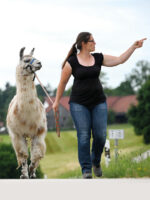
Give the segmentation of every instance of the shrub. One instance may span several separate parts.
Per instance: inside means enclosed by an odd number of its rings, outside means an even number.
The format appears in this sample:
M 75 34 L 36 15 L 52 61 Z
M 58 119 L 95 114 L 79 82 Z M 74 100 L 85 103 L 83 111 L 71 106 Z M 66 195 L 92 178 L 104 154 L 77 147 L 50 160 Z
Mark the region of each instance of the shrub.
M 21 171 L 20 167 L 19 169 L 16 169 L 18 165 L 17 162 L 15 153 L 13 148 L 11 144 L 0 144 L 0 179 L 19 179 L 20 177 Z M 37 178 L 43 178 L 43 173 L 40 168 L 40 165 L 37 169 L 37 174 L 36 172 Z M 29 163 L 29 160 L 28 161 Z
M 150 142 L 150 125 L 148 126 L 143 129 L 144 141 L 145 144 L 149 144 Z
M 109 110 L 108 113 L 108 124 L 112 124 L 115 123 L 115 112 L 111 110 Z

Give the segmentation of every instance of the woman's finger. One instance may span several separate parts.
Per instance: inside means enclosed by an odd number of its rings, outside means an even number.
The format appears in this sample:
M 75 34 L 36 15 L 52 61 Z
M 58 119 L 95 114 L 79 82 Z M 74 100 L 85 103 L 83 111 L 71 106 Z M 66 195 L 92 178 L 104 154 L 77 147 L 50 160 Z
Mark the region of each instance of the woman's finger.
M 147 38 L 144 38 L 139 41 L 143 42 L 145 40 L 147 40 Z

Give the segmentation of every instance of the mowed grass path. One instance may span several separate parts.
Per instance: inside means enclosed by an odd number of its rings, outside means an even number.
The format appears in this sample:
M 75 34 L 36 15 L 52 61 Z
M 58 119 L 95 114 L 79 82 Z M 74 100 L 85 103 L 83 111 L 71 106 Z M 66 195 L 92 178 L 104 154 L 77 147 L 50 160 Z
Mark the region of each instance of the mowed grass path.
M 61 136 L 62 137 L 58 138 L 55 132 L 49 132 L 46 138 L 47 148 L 47 152 L 45 157 L 41 162 L 41 167 L 44 172 L 47 176 L 49 178 L 80 178 L 82 177 L 80 167 L 78 162 L 77 149 L 77 140 L 76 131 L 63 131 L 61 132 Z M 108 130 L 111 129 L 124 129 L 125 133 L 125 137 L 123 140 L 119 140 L 118 147 L 119 158 L 123 156 L 127 156 L 132 157 L 136 156 L 145 151 L 149 149 L 150 149 L 150 145 L 147 145 L 143 144 L 143 137 L 141 136 L 136 136 L 134 133 L 133 127 L 131 125 L 127 124 L 122 124 L 124 125 L 116 125 L 108 126 Z M 107 170 L 105 167 L 105 160 L 104 155 L 103 153 L 102 160 L 102 165 L 106 173 L 104 173 L 104 177 L 111 177 L 110 173 L 111 172 L 107 173 L 108 168 Z M 111 150 L 111 157 L 112 163 L 114 160 L 114 140 L 110 140 Z M 119 161 L 118 163 L 118 167 L 120 165 Z M 112 168 L 113 167 L 111 165 L 110 168 Z M 112 174 L 112 177 L 115 177 L 115 175 L 113 176 Z M 114 169 L 116 167 L 114 166 L 113 166 Z
M 63 131 L 61 132 L 61 136 L 62 137 L 58 138 L 55 132 L 50 132 L 48 133 L 46 138 L 47 150 L 45 157 L 41 161 L 41 168 L 47 176 L 49 178 L 60 178 L 60 176 L 68 171 L 72 170 L 73 171 L 80 167 L 79 166 L 77 156 L 77 142 L 76 135 L 75 131 Z
M 77 147 L 77 140 L 76 131 L 74 130 L 72 131 L 61 131 L 61 136 L 62 137 L 58 138 L 55 132 L 48 132 L 46 137 L 46 141 L 47 149 L 45 157 L 40 161 L 40 165 L 42 170 L 47 177 L 48 178 L 56 179 L 59 178 L 82 178 L 80 167 L 78 162 Z M 144 145 L 142 136 L 136 136 L 132 126 L 128 124 L 123 124 L 121 125 L 116 125 L 108 126 L 107 130 L 112 129 L 124 129 L 125 133 L 125 137 L 123 140 L 119 140 L 118 146 L 119 154 L 118 162 L 115 164 L 114 157 L 114 140 L 110 140 L 111 152 L 111 159 L 110 166 L 106 169 L 104 154 L 103 154 L 102 158 L 103 178 L 130 177 L 141 177 L 146 176 L 150 177 L 150 172 L 149 167 L 150 159 L 147 160 L 138 164 L 132 164 L 131 159 L 136 156 L 145 151 L 150 149 L 150 145 Z M 0 136 L 0 141 L 6 143 L 10 143 L 10 138 L 6 135 Z M 92 143 L 92 138 L 91 141 Z

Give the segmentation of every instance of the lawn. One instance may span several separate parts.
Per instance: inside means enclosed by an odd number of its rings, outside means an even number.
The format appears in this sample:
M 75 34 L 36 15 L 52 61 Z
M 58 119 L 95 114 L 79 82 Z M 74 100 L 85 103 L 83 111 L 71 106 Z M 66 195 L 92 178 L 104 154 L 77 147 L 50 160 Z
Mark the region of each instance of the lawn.
M 150 149 L 150 145 L 144 145 L 142 136 L 136 136 L 132 126 L 128 124 L 124 124 L 120 125 L 116 125 L 108 126 L 108 129 L 124 129 L 125 134 L 125 138 L 123 140 L 119 140 L 118 147 L 118 151 L 119 155 L 117 163 L 115 162 L 114 155 L 114 140 L 110 140 L 111 152 L 111 161 L 108 169 L 105 165 L 105 159 L 103 154 L 102 158 L 103 178 L 107 178 L 130 177 L 150 177 L 150 171 L 149 167 L 150 159 L 148 159 L 139 163 L 133 163 L 132 158 Z M 55 179 L 60 178 L 80 178 L 82 177 L 77 155 L 77 142 L 76 133 L 73 129 L 73 131 L 61 131 L 61 136 L 62 137 L 58 138 L 55 132 L 48 132 L 46 137 L 47 151 L 45 157 L 41 160 L 40 165 L 42 170 L 47 177 L 47 178 L 51 178 Z M 9 143 L 11 141 L 7 135 L 0 135 L 0 141 L 5 143 Z

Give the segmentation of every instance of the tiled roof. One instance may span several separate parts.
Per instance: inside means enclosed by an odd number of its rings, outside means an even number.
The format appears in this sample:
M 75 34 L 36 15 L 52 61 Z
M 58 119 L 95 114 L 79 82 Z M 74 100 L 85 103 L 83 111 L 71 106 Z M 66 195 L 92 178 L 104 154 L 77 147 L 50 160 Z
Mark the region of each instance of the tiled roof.
M 126 113 L 131 105 L 137 105 L 138 101 L 137 103 L 136 95 L 132 95 L 128 96 L 111 96 L 107 97 L 107 102 L 108 110 L 110 110 L 110 109 L 114 111 L 114 112 L 123 113 L 121 112 Z M 69 107 L 68 100 L 69 102 L 69 98 L 68 96 L 66 97 L 62 97 L 60 101 L 60 104 L 69 111 Z M 49 106 L 46 108 L 46 112 L 49 112 L 52 108 L 52 104 L 47 97 L 45 99 L 48 103 Z M 56 97 L 51 97 L 54 102 L 55 98 Z
M 66 110 L 70 111 L 69 110 L 69 103 L 68 105 L 69 98 L 67 95 L 66 97 L 62 97 L 60 100 L 60 104 L 64 107 L 67 109 Z M 52 108 L 52 104 L 48 98 L 49 97 L 45 97 L 45 101 L 47 102 L 49 106 L 46 108 L 46 112 L 49 112 Z M 55 97 L 51 97 L 52 101 L 54 102 L 55 101 Z
M 136 95 L 131 95 L 129 96 L 121 96 L 123 97 L 117 96 L 112 97 L 114 96 L 112 96 L 108 97 L 107 100 L 108 109 L 110 109 L 118 113 L 126 113 L 132 104 L 133 105 L 137 105 L 138 102 L 136 98 Z

